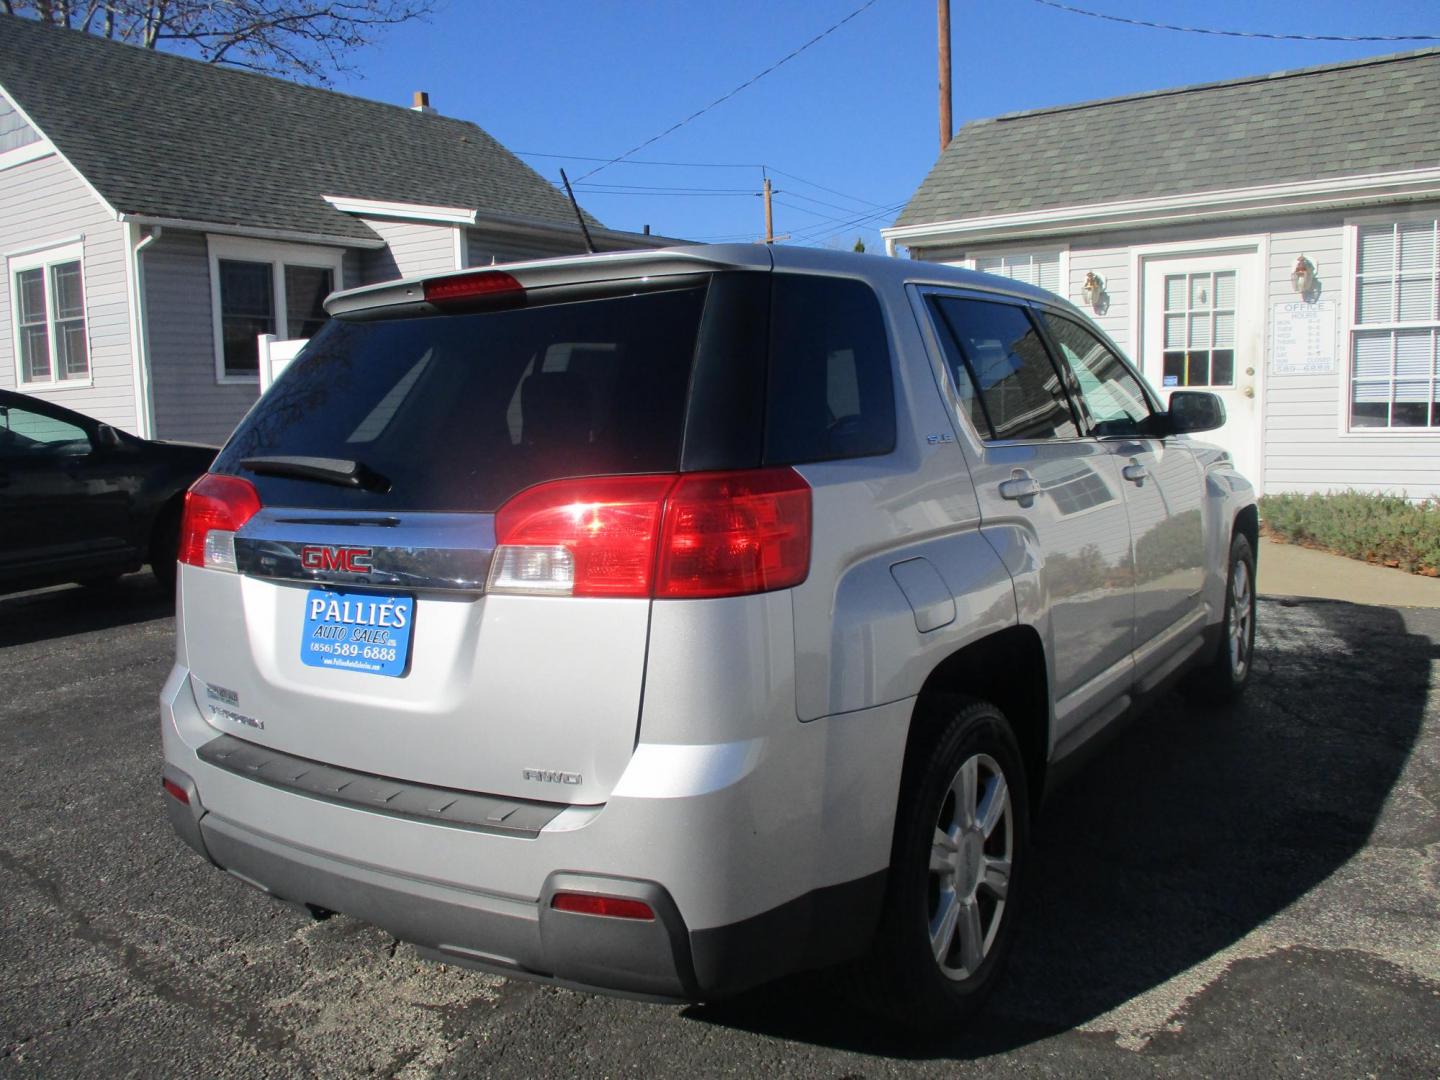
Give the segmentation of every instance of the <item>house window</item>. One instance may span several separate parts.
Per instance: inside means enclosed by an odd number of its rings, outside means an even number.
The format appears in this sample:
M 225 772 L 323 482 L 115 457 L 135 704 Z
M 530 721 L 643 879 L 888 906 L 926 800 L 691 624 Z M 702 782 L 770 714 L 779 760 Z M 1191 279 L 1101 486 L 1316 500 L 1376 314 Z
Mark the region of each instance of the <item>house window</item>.
M 1440 372 L 1437 368 L 1437 339 L 1440 335 L 1440 271 L 1437 266 L 1439 220 L 1429 219 L 1358 227 L 1354 312 L 1351 334 L 1350 427 L 1356 429 L 1440 428 Z
M 1059 251 L 1017 253 L 989 256 L 977 256 L 974 261 L 975 269 L 1009 278 L 1059 294 L 1061 287 L 1061 260 Z
M 8 260 L 19 385 L 26 386 L 86 382 L 91 378 L 83 283 L 82 247 L 79 243 Z
M 311 338 L 327 320 L 322 301 L 341 281 L 341 254 L 331 249 L 260 243 L 213 236 L 210 240 L 211 275 L 216 321 L 217 378 L 222 382 L 249 382 L 259 377 L 258 335 L 269 334 L 288 340 Z

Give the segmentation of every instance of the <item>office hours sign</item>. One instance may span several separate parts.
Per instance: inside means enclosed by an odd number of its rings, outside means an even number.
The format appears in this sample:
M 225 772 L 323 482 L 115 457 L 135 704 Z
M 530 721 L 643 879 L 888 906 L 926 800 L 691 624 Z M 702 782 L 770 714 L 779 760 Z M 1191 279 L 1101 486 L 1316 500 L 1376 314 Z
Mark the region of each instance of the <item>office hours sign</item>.
M 1270 374 L 1277 376 L 1328 374 L 1336 371 L 1336 304 L 1332 301 L 1320 301 L 1313 303 L 1296 301 L 1273 304 L 1270 362 Z

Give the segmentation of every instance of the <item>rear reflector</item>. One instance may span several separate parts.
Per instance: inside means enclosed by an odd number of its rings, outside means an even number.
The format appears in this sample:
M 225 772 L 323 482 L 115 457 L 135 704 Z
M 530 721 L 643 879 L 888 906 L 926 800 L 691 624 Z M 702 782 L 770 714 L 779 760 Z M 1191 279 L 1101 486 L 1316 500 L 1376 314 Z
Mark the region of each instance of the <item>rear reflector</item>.
M 554 895 L 551 907 L 556 910 L 580 914 L 637 920 L 654 921 L 655 915 L 649 905 L 639 900 L 582 893 L 561 892 Z
M 424 297 L 427 302 L 441 305 L 485 298 L 509 296 L 517 300 L 524 300 L 524 288 L 514 277 L 501 271 L 488 270 L 425 280 L 423 287 Z
M 181 787 L 173 781 L 168 778 L 162 778 L 162 786 L 165 792 L 181 803 L 188 805 L 189 801 L 188 793 Z
M 811 541 L 811 490 L 803 478 L 790 467 L 741 471 L 560 480 L 536 485 L 515 496 L 496 513 L 496 547 L 487 588 L 492 593 L 650 598 L 693 598 L 743 595 L 792 587 L 808 575 Z
M 194 483 L 185 496 L 178 554 L 179 561 L 189 565 L 234 571 L 236 567 L 233 541 L 235 532 L 261 509 L 261 502 L 256 488 L 246 479 L 222 474 L 207 473 Z

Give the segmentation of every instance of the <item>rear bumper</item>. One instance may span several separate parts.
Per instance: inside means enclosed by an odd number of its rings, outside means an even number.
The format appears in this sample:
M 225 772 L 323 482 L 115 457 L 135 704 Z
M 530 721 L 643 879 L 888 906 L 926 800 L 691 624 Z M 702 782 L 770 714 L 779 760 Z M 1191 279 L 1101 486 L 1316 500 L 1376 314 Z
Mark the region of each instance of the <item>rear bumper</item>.
M 526 901 L 409 878 L 313 852 L 255 832 L 204 810 L 192 779 L 170 766 L 164 776 L 190 794 L 189 805 L 167 795 L 167 808 L 178 835 L 202 856 L 241 880 L 283 901 L 345 913 L 365 920 L 418 947 L 433 959 L 584 989 L 677 1003 L 721 997 L 785 974 L 844 960 L 867 941 L 883 901 L 884 873 L 814 891 L 784 905 L 734 924 L 691 933 L 667 890 L 656 882 L 561 871 L 550 873 L 537 901 Z M 654 921 L 591 916 L 555 910 L 550 901 L 558 891 L 586 892 L 643 900 L 656 915 Z M 696 956 L 705 979 L 696 975 Z
M 201 717 L 182 667 L 177 668 L 161 699 L 167 780 L 190 800 L 164 797 L 176 833 L 201 855 L 236 877 L 285 901 L 340 912 L 371 922 L 440 960 L 582 988 L 669 1001 L 713 1000 L 795 971 L 824 966 L 854 957 L 868 945 L 883 899 L 892 817 L 857 805 L 867 794 L 861 773 L 835 767 L 840 748 L 826 740 L 856 722 L 875 767 L 876 726 L 894 717 L 884 712 L 837 720 L 834 733 L 817 724 L 794 725 L 802 744 L 791 749 L 715 752 L 736 770 L 726 777 L 714 768 L 696 768 L 694 788 L 683 793 L 672 771 L 649 796 L 618 793 L 602 808 L 571 808 L 530 839 L 375 813 L 279 789 L 209 764 L 198 751 L 220 734 Z M 657 917 L 641 921 L 556 911 L 550 901 L 559 889 L 641 899 Z M 823 792 L 806 791 L 801 759 L 835 771 L 850 809 L 844 817 L 823 814 Z M 819 867 L 833 868 L 829 851 L 843 852 L 852 870 L 837 882 L 819 878 Z M 788 820 L 779 822 L 767 799 L 780 799 L 797 809 Z M 895 767 L 906 730 L 899 724 Z M 645 787 L 633 778 L 627 791 Z

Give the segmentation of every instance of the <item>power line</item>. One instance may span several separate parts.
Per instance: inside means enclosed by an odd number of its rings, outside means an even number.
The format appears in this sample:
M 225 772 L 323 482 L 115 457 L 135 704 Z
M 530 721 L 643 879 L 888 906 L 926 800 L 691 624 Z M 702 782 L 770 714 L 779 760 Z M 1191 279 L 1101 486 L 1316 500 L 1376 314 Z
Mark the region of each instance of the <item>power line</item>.
M 621 160 L 592 156 L 525 151 L 513 151 L 517 156 L 595 162 L 633 166 L 654 166 L 688 168 L 751 169 L 767 170 L 772 173 L 849 200 L 863 207 L 879 207 L 879 203 L 864 199 L 764 163 L 729 163 L 686 161 L 664 161 L 652 159 L 629 159 Z M 574 187 L 587 186 L 576 180 Z M 808 198 L 793 192 L 797 197 Z M 607 186 L 626 186 L 616 184 Z
M 880 205 L 872 201 L 859 198 L 833 188 L 828 187 L 796 175 L 771 166 L 770 171 L 780 176 L 806 184 L 810 186 L 837 196 L 868 206 L 875 207 Z
M 649 165 L 694 168 L 739 168 L 743 169 L 764 168 L 762 164 L 738 163 L 684 162 L 662 161 L 647 159 L 629 159 L 623 160 L 592 156 L 519 151 L 512 151 L 519 157 L 535 157 L 583 161 L 642 166 Z
M 750 86 L 807 50 L 874 5 L 879 0 L 867 0 L 861 6 L 764 70 L 665 130 L 581 176 L 578 180 L 585 180 L 608 167 L 625 159 L 677 130 Z
M 753 194 L 753 188 L 727 188 L 657 185 L 636 185 L 616 183 L 589 183 L 583 185 L 577 184 L 576 187 L 582 187 L 588 190 L 615 189 L 624 191 L 674 193 L 682 192 L 701 193 L 736 193 Z
M 828 237 L 833 236 L 852 228 L 861 227 L 877 219 L 896 213 L 905 206 L 906 202 L 901 202 L 894 205 L 842 222 L 826 234 L 829 225 L 823 224 L 806 230 L 797 236 L 797 240 L 804 241 L 813 239 L 824 234 Z
M 1440 41 L 1440 35 L 1324 35 L 1269 33 L 1184 26 L 1130 18 L 1078 8 L 1053 0 L 1033 0 L 1038 4 L 1070 13 L 1133 26 L 1171 31 L 1254 39 L 1323 42 L 1415 42 Z

